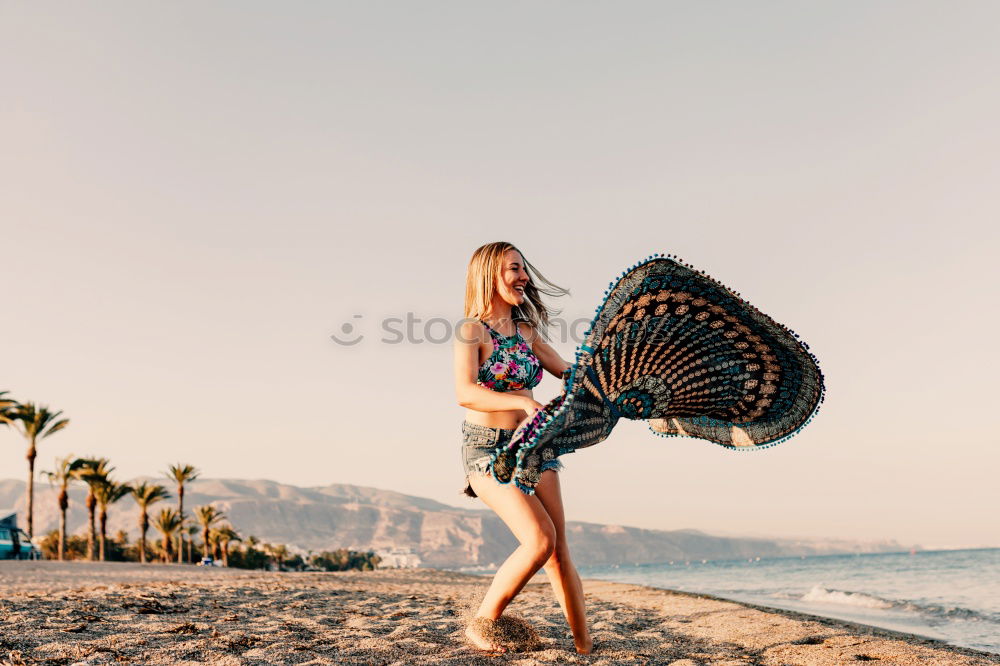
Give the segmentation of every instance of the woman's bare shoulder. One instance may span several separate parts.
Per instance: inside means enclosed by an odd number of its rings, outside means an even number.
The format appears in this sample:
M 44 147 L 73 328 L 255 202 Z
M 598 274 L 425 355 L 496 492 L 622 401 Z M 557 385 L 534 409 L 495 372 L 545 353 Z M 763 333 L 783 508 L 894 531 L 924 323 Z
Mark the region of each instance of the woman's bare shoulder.
M 484 324 L 479 320 L 467 317 L 463 319 L 457 329 L 456 342 L 479 343 L 483 342 L 488 335 L 488 332 Z

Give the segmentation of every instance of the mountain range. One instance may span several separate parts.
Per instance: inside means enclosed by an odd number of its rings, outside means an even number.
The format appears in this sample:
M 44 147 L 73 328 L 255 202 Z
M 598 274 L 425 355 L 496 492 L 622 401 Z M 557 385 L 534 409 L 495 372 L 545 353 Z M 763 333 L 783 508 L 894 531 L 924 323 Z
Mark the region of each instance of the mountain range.
M 190 507 L 211 503 L 222 509 L 235 529 L 244 536 L 253 535 L 265 542 L 282 543 L 309 552 L 339 548 L 380 551 L 402 564 L 449 568 L 497 566 L 517 545 L 507 527 L 491 511 L 455 507 L 429 499 L 379 489 L 343 484 L 304 488 L 266 480 L 200 479 L 186 485 L 185 506 L 190 516 Z M 765 557 L 901 551 L 911 548 L 891 540 L 872 542 L 845 540 L 754 538 L 715 536 L 695 530 L 659 530 L 571 521 L 567 522 L 567 537 L 576 562 L 580 566 L 664 562 L 675 560 L 714 560 Z M 43 534 L 58 528 L 57 492 L 46 483 L 36 483 L 35 510 L 35 533 Z M 130 497 L 109 508 L 108 535 L 124 528 L 134 538 L 138 533 L 138 509 Z M 14 508 L 24 528 L 24 481 L 0 479 L 0 508 Z M 70 533 L 82 533 L 86 524 L 85 486 L 71 487 L 67 525 Z M 175 506 L 175 499 L 152 507 L 151 515 L 164 506 Z M 164 479 L 162 483 L 173 492 L 173 486 Z

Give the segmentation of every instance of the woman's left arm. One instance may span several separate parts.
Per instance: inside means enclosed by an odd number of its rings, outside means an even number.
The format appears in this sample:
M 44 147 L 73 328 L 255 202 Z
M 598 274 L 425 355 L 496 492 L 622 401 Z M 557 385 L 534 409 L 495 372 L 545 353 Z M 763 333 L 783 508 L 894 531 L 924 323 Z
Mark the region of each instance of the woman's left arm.
M 526 322 L 521 322 L 519 325 L 526 329 L 528 335 L 522 334 L 525 339 L 530 345 L 534 354 L 537 356 L 543 368 L 553 375 L 561 378 L 565 370 L 571 367 L 571 364 L 561 358 L 557 352 L 545 341 L 533 326 Z

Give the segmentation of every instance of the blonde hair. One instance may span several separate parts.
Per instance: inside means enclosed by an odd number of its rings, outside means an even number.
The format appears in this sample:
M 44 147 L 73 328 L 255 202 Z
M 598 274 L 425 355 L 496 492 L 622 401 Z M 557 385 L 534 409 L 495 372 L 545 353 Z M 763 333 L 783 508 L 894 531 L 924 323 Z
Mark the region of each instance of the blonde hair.
M 569 290 L 558 286 L 548 280 L 531 264 L 520 250 L 511 243 L 500 241 L 486 244 L 476 249 L 469 263 L 467 274 L 464 313 L 465 317 L 480 319 L 490 314 L 492 300 L 496 292 L 496 280 L 502 271 L 504 256 L 509 250 L 515 250 L 521 254 L 529 280 L 524 290 L 525 302 L 518 306 L 512 306 L 512 318 L 515 322 L 524 321 L 532 325 L 544 339 L 548 339 L 547 330 L 551 317 L 561 312 L 545 305 L 541 299 L 541 294 L 556 297 L 570 294 Z

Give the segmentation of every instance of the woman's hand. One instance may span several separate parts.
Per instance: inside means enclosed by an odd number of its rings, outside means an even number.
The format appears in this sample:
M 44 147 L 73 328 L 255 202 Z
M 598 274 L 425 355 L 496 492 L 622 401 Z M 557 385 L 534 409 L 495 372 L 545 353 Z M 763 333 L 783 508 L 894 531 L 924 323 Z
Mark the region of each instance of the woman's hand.
M 544 408 L 542 404 L 536 401 L 532 398 L 528 396 L 524 396 L 524 407 L 522 408 L 527 414 L 526 418 L 521 421 L 515 429 L 515 432 L 527 423 L 534 417 L 536 413 Z
M 524 405 L 522 408 L 525 412 L 529 414 L 529 418 L 534 415 L 535 412 L 544 408 L 544 406 L 529 396 L 523 396 L 524 400 L 523 401 Z

